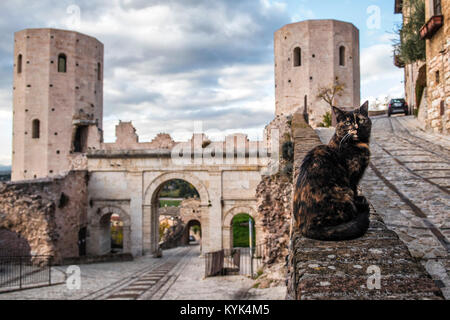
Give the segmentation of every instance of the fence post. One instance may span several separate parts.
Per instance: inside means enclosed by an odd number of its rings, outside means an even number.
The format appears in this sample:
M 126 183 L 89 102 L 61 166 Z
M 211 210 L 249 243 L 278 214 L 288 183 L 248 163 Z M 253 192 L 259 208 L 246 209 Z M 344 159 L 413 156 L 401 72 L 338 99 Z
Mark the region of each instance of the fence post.
M 249 217 L 249 231 L 250 255 L 250 274 L 253 279 L 253 228 L 252 219 L 253 218 Z
M 22 289 L 22 258 L 23 257 L 19 256 L 19 288 Z
M 52 256 L 51 258 L 50 256 L 48 265 L 49 269 L 49 286 L 51 286 L 51 269 L 52 263 L 51 265 Z

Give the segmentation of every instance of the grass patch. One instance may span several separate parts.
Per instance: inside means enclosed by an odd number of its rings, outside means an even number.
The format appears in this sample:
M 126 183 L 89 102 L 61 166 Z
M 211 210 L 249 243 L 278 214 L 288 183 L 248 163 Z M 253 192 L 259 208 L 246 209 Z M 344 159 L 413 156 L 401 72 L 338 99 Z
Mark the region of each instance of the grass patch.
M 249 247 L 249 228 L 248 224 L 249 220 L 249 215 L 244 213 L 235 216 L 232 221 L 233 239 L 233 247 Z M 253 223 L 253 242 L 255 245 L 255 231 L 254 220 Z
M 160 204 L 160 207 L 166 207 L 164 206 L 171 207 L 178 207 L 180 205 L 181 201 L 182 200 L 159 200 Z

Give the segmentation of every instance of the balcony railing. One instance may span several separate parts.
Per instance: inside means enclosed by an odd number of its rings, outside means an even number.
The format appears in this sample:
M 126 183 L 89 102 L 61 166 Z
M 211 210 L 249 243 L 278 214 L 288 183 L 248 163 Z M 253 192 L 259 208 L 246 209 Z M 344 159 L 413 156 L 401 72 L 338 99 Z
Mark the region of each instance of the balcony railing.
M 428 39 L 432 38 L 434 34 L 438 31 L 443 24 L 443 15 L 436 15 L 431 17 L 428 21 L 420 30 L 420 35 L 422 39 Z

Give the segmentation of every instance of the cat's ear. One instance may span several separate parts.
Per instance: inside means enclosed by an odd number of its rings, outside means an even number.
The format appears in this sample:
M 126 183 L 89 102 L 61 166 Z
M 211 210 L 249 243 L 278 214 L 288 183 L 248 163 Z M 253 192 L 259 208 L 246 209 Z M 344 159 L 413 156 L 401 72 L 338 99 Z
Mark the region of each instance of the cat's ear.
M 368 111 L 369 103 L 367 100 L 360 108 L 360 113 L 365 116 L 367 117 L 368 115 Z
M 345 115 L 345 113 L 341 110 L 338 108 L 334 106 L 332 106 L 332 109 L 335 115 L 336 115 L 336 119 L 338 120 L 344 117 Z

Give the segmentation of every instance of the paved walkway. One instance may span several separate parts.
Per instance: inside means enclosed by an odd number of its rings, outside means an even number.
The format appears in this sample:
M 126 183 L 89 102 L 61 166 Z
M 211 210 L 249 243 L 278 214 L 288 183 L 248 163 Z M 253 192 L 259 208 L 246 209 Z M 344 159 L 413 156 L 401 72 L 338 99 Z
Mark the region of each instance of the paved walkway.
M 371 143 L 371 163 L 361 183 L 363 191 L 376 210 L 383 218 L 387 226 L 396 232 L 400 238 L 408 247 L 412 255 L 420 260 L 442 291 L 446 298 L 450 300 L 450 241 L 450 141 L 449 137 L 437 134 L 431 134 L 423 131 L 413 116 L 394 116 L 390 118 L 383 116 L 371 118 L 373 125 Z M 316 130 L 325 144 L 334 132 L 329 129 Z
M 137 257 L 134 261 L 80 265 L 81 277 L 81 289 L 69 289 L 65 283 L 53 286 L 0 294 L 0 300 L 27 299 L 123 300 L 169 300 L 176 299 L 199 300 L 210 299 L 223 300 L 246 299 L 284 299 L 286 288 L 252 289 L 255 281 L 245 276 L 229 276 L 204 278 L 204 259 L 200 255 L 199 245 L 183 247 L 163 251 L 163 258 L 154 258 L 150 256 Z M 65 280 L 65 276 L 68 266 L 53 268 L 54 280 L 60 282 Z

